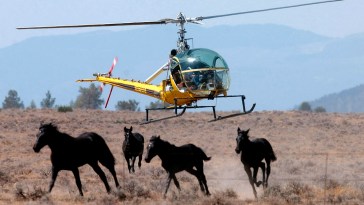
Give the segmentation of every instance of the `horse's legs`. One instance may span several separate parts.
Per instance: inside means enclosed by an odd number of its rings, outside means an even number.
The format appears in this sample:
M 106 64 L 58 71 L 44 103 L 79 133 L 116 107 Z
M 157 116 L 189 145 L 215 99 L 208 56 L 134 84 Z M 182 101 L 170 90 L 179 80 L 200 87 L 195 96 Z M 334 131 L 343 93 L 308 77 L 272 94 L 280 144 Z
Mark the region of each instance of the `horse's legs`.
M 81 182 L 78 168 L 76 168 L 72 170 L 73 173 L 75 178 L 76 184 L 78 188 L 80 195 L 83 196 L 82 187 L 82 186 Z
M 117 179 L 116 173 L 114 165 L 108 165 L 107 167 L 110 172 L 112 175 L 113 176 L 116 187 L 119 188 L 120 187 L 119 183 Z
M 174 183 L 179 191 L 181 190 L 180 185 L 174 173 L 172 177 L 172 178 L 174 182 Z
M 201 174 L 201 179 L 203 184 L 204 184 L 206 192 L 206 195 L 209 195 L 207 196 L 211 195 L 208 188 L 207 183 L 206 177 L 205 176 L 203 172 L 203 169 L 200 174 Z
M 258 188 L 261 184 L 264 184 L 265 180 L 265 164 L 264 162 L 260 162 L 259 166 L 258 167 L 254 167 L 254 171 L 253 176 L 254 181 Z M 257 175 L 259 168 L 260 167 L 262 171 L 262 175 L 263 181 L 258 181 L 257 183 Z
M 139 155 L 138 167 L 141 168 L 142 154 Z
M 129 172 L 130 174 L 131 172 L 131 167 L 129 161 L 129 156 L 126 154 L 124 154 L 124 156 L 126 160 Z
M 257 179 L 257 175 L 259 168 L 260 167 L 254 166 L 253 169 L 253 180 L 254 184 L 256 184 L 258 188 L 259 186 L 262 182 L 260 181 L 258 184 Z
M 267 169 L 267 174 L 265 182 L 263 183 L 263 187 L 266 188 L 268 187 L 268 180 L 270 173 L 271 169 L 270 164 L 271 161 L 268 159 L 266 159 Z
M 207 182 L 206 178 L 204 174 L 203 162 L 202 160 L 200 161 L 196 164 L 196 167 L 199 179 L 203 184 L 205 188 L 205 193 L 207 196 L 211 195 L 208 188 L 207 183 Z
M 248 176 L 250 184 L 251 184 L 253 191 L 254 194 L 256 199 L 257 199 L 257 193 L 254 186 L 254 182 L 252 177 L 252 173 L 250 167 L 246 165 L 244 165 L 244 168 Z
M 264 189 L 265 187 L 264 183 L 265 185 L 266 181 L 265 170 L 266 172 L 265 167 L 266 169 L 265 164 L 264 162 L 261 162 L 260 166 L 262 170 L 262 178 L 263 182 L 262 180 L 263 186 Z
M 107 181 L 107 179 L 104 172 L 102 170 L 97 163 L 98 162 L 92 162 L 94 163 L 90 163 L 90 165 L 93 169 L 99 176 L 103 182 L 108 193 L 110 193 L 110 187 Z
M 50 193 L 55 183 L 59 170 L 54 167 L 52 167 L 52 171 L 51 182 L 50 181 L 48 192 Z
M 169 172 L 166 184 L 165 192 L 164 193 L 164 197 L 166 197 L 167 192 L 170 185 L 170 183 L 174 174 L 170 173 Z
M 134 165 L 135 164 L 136 156 L 132 156 L 131 159 L 132 162 L 131 167 L 133 174 L 135 172 Z
M 201 179 L 197 172 L 197 171 L 192 168 L 188 169 L 186 169 L 187 172 L 195 176 L 198 180 L 200 187 L 201 191 L 204 192 L 205 192 L 205 188 L 204 187 Z
M 199 182 L 201 189 L 201 191 L 205 193 L 207 196 L 211 195 L 208 188 L 207 183 L 206 176 L 205 178 L 203 166 L 203 161 L 200 162 L 195 165 L 197 170 L 195 170 L 191 168 L 188 172 L 196 176 Z

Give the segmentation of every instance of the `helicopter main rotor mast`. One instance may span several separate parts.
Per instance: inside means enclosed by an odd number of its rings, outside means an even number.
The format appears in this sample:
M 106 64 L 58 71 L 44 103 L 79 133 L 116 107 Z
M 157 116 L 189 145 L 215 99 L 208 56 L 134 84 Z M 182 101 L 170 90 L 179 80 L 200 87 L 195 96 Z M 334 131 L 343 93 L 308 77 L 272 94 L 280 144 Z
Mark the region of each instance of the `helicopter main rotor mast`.
M 178 25 L 179 23 L 180 28 L 178 32 L 179 36 L 178 43 L 177 41 L 178 52 L 182 52 L 186 50 L 189 50 L 189 45 L 188 45 L 186 40 L 185 39 L 185 33 L 187 33 L 187 31 L 185 29 L 184 24 L 187 23 L 186 17 L 184 16 L 182 12 L 178 15 L 177 19 L 179 20 Z
M 187 18 L 183 13 L 179 13 L 176 19 L 167 18 L 155 21 L 130 22 L 119 23 L 97 24 L 92 24 L 70 25 L 46 26 L 24 27 L 20 27 L 16 29 L 44 29 L 67 28 L 72 28 L 95 27 L 103 27 L 124 26 L 152 25 L 175 23 L 180 27 L 178 32 L 179 36 L 177 43 L 178 52 L 183 52 L 189 50 L 190 46 L 187 44 L 187 40 L 185 39 L 185 35 L 187 32 L 185 28 L 185 23 L 191 23 L 200 24 L 200 21 L 207 19 L 217 18 L 238 15 L 269 11 L 299 7 L 319 4 L 336 2 L 345 0 L 328 0 L 326 1 L 322 1 L 295 5 L 279 7 L 265 9 L 255 10 L 240 12 L 218 15 L 208 16 L 203 16 L 192 18 Z

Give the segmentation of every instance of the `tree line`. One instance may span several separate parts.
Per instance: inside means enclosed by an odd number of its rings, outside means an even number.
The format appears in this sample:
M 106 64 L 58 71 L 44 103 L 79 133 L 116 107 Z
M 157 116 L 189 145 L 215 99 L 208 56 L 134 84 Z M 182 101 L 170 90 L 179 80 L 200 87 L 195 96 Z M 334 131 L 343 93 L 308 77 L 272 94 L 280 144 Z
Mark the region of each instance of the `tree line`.
M 45 109 L 51 109 L 56 108 L 64 110 L 72 110 L 72 108 L 89 109 L 100 109 L 104 103 L 104 101 L 101 97 L 102 91 L 92 82 L 89 87 L 79 87 L 79 94 L 75 101 L 71 101 L 69 105 L 63 106 L 59 105 L 55 105 L 56 98 L 52 97 L 51 92 L 48 90 L 45 95 L 45 98 L 42 99 L 40 103 L 40 108 Z M 23 102 L 19 96 L 16 90 L 9 90 L 8 94 L 5 98 L 2 104 L 2 109 L 24 109 L 25 107 Z M 125 101 L 118 101 L 114 108 L 117 110 L 121 110 L 140 111 L 139 103 L 135 100 L 129 100 Z M 156 108 L 164 106 L 162 101 L 157 100 L 157 101 L 151 103 L 147 108 Z M 28 108 L 33 109 L 37 109 L 36 103 L 32 100 Z
M 312 107 L 309 102 L 305 102 L 307 101 L 303 102 L 302 102 L 298 108 L 299 111 L 314 112 L 318 112 L 318 113 L 322 112 L 326 112 L 326 109 L 324 107 L 320 106 L 313 108 Z
M 74 108 L 87 109 L 100 109 L 104 103 L 104 101 L 101 97 L 102 91 L 92 82 L 88 88 L 80 87 L 79 94 L 74 102 L 71 100 L 70 104 L 65 106 L 55 106 L 56 98 L 52 97 L 51 92 L 48 90 L 45 95 L 45 97 L 40 103 L 40 108 L 45 109 L 50 109 L 57 108 L 62 111 L 70 111 Z M 16 90 L 9 90 L 8 94 L 5 98 L 2 104 L 2 109 L 11 109 L 9 108 L 18 109 L 24 109 L 25 107 L 23 102 L 19 96 Z M 140 111 L 139 103 L 135 100 L 130 99 L 126 101 L 118 101 L 114 108 L 117 110 L 121 110 Z M 315 112 L 326 112 L 326 108 L 319 106 L 321 107 L 312 108 L 308 102 L 302 102 L 298 108 L 298 110 L 302 111 Z M 151 102 L 147 108 L 159 108 L 164 107 L 163 101 L 158 100 L 154 102 Z M 33 109 L 37 109 L 36 103 L 32 100 L 28 108 Z

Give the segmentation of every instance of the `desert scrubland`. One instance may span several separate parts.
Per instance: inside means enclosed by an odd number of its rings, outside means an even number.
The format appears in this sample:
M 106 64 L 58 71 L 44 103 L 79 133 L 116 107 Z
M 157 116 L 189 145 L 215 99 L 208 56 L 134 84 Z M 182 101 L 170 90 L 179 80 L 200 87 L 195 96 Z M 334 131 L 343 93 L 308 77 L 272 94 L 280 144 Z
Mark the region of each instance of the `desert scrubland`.
M 292 111 L 265 111 L 208 123 L 213 114 L 206 112 L 185 113 L 182 117 L 144 125 L 138 124 L 146 117 L 144 112 L 86 110 L 78 110 L 63 113 L 56 110 L 6 110 L 0 110 L 0 204 L 199 204 L 203 205 L 214 204 L 264 204 L 268 205 L 279 204 L 364 204 L 364 145 L 362 141 L 364 133 L 364 114 L 317 113 Z M 122 188 L 116 189 L 109 171 L 102 166 L 113 192 L 107 194 L 104 185 L 95 172 L 87 165 L 79 168 L 84 192 L 84 197 L 79 196 L 72 172 L 61 170 L 51 194 L 46 192 L 50 181 L 50 149 L 46 147 L 36 154 L 32 149 L 41 122 L 51 122 L 56 124 L 60 131 L 75 137 L 84 132 L 97 132 L 105 139 L 116 159 L 116 173 Z M 192 143 L 202 148 L 212 159 L 204 164 L 205 173 L 211 194 L 208 198 L 200 192 L 197 179 L 185 172 L 178 173 L 177 177 L 183 190 L 178 191 L 172 182 L 165 199 L 163 195 L 167 175 L 160 165 L 161 161 L 157 156 L 148 164 L 143 160 L 141 169 L 137 168 L 135 174 L 129 174 L 122 152 L 122 144 L 124 137 L 124 127 L 133 126 L 133 130 L 142 134 L 146 140 L 145 147 L 151 135 L 157 135 L 177 146 Z M 242 129 L 250 129 L 251 138 L 263 137 L 270 141 L 278 159 L 273 163 L 268 189 L 258 188 L 258 201 L 256 201 L 239 157 L 234 151 L 236 144 L 235 140 L 238 126 Z M 152 112 L 153 118 L 170 115 L 172 113 L 160 112 Z

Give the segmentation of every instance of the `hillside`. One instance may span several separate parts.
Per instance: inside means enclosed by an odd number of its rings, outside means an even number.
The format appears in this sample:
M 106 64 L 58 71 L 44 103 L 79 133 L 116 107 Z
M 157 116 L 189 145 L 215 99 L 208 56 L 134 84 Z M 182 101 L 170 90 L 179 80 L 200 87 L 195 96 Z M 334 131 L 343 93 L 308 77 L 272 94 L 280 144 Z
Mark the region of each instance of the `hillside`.
M 217 122 L 207 123 L 212 117 L 212 113 L 186 113 L 182 117 L 140 126 L 139 122 L 146 116 L 144 112 L 120 112 L 93 110 L 76 110 L 72 112 L 62 113 L 52 110 L 0 110 L 0 204 L 163 204 L 232 204 L 270 205 L 277 204 L 363 204 L 364 169 L 363 158 L 364 145 L 361 141 L 364 130 L 364 116 L 359 114 L 312 113 L 291 111 L 287 112 L 254 112 L 248 115 L 231 118 Z M 107 194 L 101 181 L 89 166 L 84 166 L 79 169 L 85 197 L 80 197 L 71 172 L 61 171 L 51 193 L 46 193 L 50 178 L 51 163 L 49 158 L 50 150 L 47 146 L 39 153 L 35 153 L 32 148 L 41 122 L 57 124 L 60 131 L 75 136 L 87 131 L 94 131 L 103 136 L 116 160 L 116 172 L 122 189 L 117 190 L 109 172 L 103 166 L 112 190 L 111 194 Z M 167 175 L 161 167 L 159 157 L 153 158 L 150 164 L 142 162 L 141 169 L 136 169 L 135 174 L 128 174 L 126 163 L 122 154 L 123 128 L 131 126 L 145 137 L 145 150 L 151 135 L 157 135 L 177 146 L 192 143 L 202 148 L 213 159 L 203 164 L 211 196 L 207 198 L 200 192 L 197 179 L 184 171 L 176 175 L 182 188 L 179 193 L 172 182 L 166 198 L 162 196 Z M 277 161 L 273 162 L 268 189 L 257 188 L 259 200 L 255 201 L 250 185 L 239 157 L 235 152 L 237 127 L 250 130 L 251 139 L 263 137 L 270 141 L 277 156 Z M 164 116 L 171 113 L 161 112 L 152 112 L 153 118 Z M 262 178 L 259 172 L 258 179 Z
M 360 34 L 337 39 L 325 37 L 309 32 L 278 25 L 258 25 L 219 26 L 207 28 L 193 25 L 187 27 L 187 38 L 194 37 L 191 46 L 209 48 L 218 52 L 224 57 L 230 67 L 231 77 L 230 94 L 245 94 L 249 103 L 257 103 L 256 110 L 287 110 L 307 99 L 317 99 L 322 96 L 363 84 L 364 69 L 361 68 L 364 63 L 364 35 Z M 76 99 L 80 86 L 87 87 L 87 83 L 76 83 L 76 79 L 92 77 L 93 72 L 106 72 L 109 68 L 115 55 L 119 57 L 119 62 L 114 71 L 114 76 L 130 79 L 143 80 L 147 79 L 153 72 L 167 61 L 169 50 L 176 46 L 177 30 L 175 26 L 149 26 L 134 30 L 119 31 L 115 32 L 107 31 L 88 32 L 79 34 L 37 37 L 0 49 L 0 69 L 3 77 L 0 83 L 0 100 L 4 99 L 10 89 L 15 89 L 27 107 L 33 99 L 39 105 L 48 89 L 56 100 L 56 105 L 67 105 Z M 109 109 L 114 109 L 114 105 L 120 100 L 135 99 L 140 102 L 141 109 L 156 99 L 139 95 L 126 91 L 115 89 L 111 99 Z M 230 101 L 219 103 L 224 105 L 217 108 L 224 110 L 235 110 L 240 107 Z M 107 91 L 102 96 L 107 98 Z M 158 79 L 154 83 L 159 84 Z
M 314 101 L 310 102 L 310 106 L 316 107 L 320 106 L 325 108 L 327 112 L 356 113 L 362 113 L 364 112 L 364 108 L 363 104 L 364 100 L 364 85 L 360 85 L 353 88 L 341 91 L 342 92 L 330 94 L 322 97 Z

